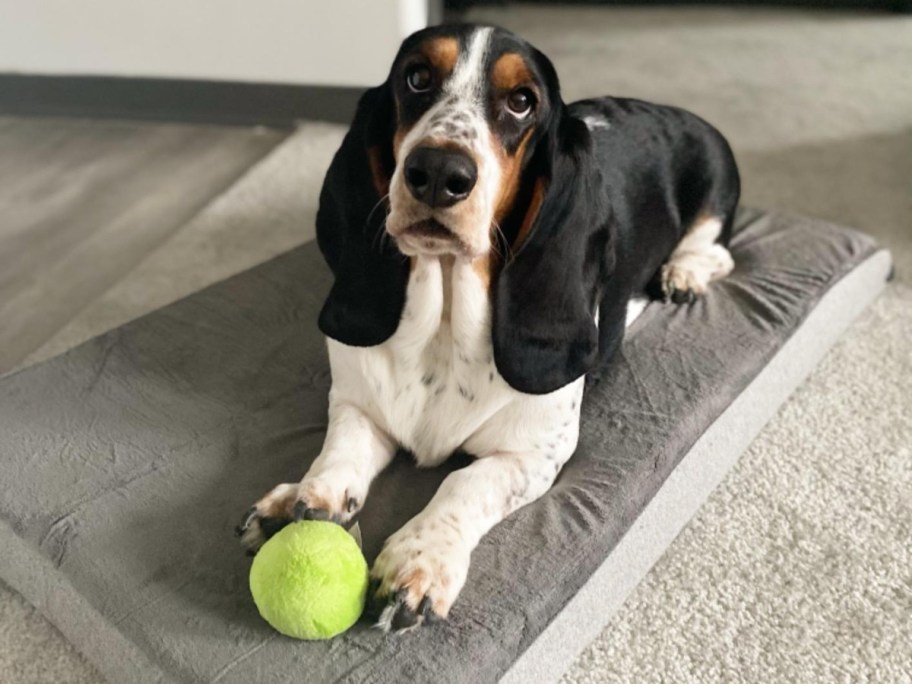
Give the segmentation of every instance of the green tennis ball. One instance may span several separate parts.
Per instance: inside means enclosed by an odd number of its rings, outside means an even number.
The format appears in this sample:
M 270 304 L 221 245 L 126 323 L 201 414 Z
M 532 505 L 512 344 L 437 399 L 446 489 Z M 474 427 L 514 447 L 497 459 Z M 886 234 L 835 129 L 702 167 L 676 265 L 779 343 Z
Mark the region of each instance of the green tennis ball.
M 368 569 L 363 554 L 352 536 L 338 524 L 322 521 L 300 521 L 286 526 L 265 543 L 254 558 L 250 573 L 249 584 L 254 601 L 262 617 L 276 630 L 288 636 L 311 640 L 331 638 L 351 627 L 362 613 L 368 584 Z

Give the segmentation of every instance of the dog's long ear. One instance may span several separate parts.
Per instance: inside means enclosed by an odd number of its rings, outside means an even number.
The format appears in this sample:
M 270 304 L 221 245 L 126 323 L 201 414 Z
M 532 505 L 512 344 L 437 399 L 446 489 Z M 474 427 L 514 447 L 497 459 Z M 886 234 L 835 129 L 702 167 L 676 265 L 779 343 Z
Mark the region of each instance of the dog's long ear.
M 403 309 L 409 268 L 408 262 L 384 234 L 388 187 L 394 164 L 392 145 L 395 125 L 394 103 L 391 87 L 386 83 L 366 92 L 360 99 L 353 122 L 330 166 L 323 185 L 316 222 L 318 244 L 336 279 L 319 316 L 319 328 L 329 337 L 351 346 L 372 346 L 382 343 L 395 332 Z
M 568 114 L 564 105 L 558 100 L 545 136 L 539 141 L 526 171 L 535 185 L 513 258 L 505 264 L 494 289 L 493 339 L 495 361 L 499 372 L 514 389 L 533 394 L 549 393 L 569 383 L 593 368 L 598 358 L 599 336 L 594 317 L 602 286 L 614 266 L 614 244 L 611 223 L 590 134 L 586 124 Z

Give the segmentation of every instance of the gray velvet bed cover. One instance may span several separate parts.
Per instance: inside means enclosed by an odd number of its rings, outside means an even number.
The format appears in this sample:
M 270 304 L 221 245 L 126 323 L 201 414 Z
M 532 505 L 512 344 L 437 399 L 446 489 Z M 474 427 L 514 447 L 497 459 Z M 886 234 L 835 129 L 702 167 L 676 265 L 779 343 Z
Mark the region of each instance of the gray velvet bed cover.
M 253 682 L 490 682 L 502 675 L 606 557 L 688 448 L 764 366 L 828 289 L 876 249 L 863 234 L 817 221 L 743 210 L 732 246 L 737 270 L 693 305 L 651 303 L 630 331 L 611 373 L 586 393 L 579 448 L 547 495 L 498 524 L 475 551 L 468 581 L 448 620 L 403 636 L 387 636 L 363 623 L 330 642 L 299 642 L 280 636 L 260 619 L 246 587 L 250 562 L 231 533 L 243 510 L 275 484 L 299 479 L 321 447 L 330 377 L 323 340 L 314 323 L 331 279 L 314 242 L 96 338 L 59 357 L 0 379 L 0 571 L 0 575 L 48 615 L 111 678 L 118 681 Z M 387 536 L 424 506 L 448 471 L 465 463 L 460 458 L 436 470 L 417 470 L 404 453 L 375 482 L 359 521 L 369 562 Z

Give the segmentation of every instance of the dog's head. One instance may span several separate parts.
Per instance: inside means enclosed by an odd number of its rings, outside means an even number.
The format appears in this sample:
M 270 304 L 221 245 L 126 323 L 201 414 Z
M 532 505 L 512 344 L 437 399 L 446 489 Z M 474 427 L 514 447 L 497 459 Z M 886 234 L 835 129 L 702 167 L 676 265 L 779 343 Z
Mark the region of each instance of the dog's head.
M 392 153 L 396 163 L 391 176 L 389 192 L 390 211 L 385 228 L 405 254 L 452 253 L 478 259 L 492 248 L 492 234 L 514 210 L 524 169 L 561 105 L 557 81 L 550 63 L 535 49 L 511 34 L 486 27 L 464 27 L 460 29 L 434 29 L 416 34 L 403 45 L 389 77 L 396 114 Z
M 494 308 L 493 337 L 497 369 L 515 388 L 529 392 L 552 391 L 585 372 L 594 362 L 598 344 L 593 315 L 598 303 L 599 287 L 611 262 L 610 235 L 588 128 L 566 111 L 553 65 L 541 52 L 511 33 L 497 28 L 461 25 L 426 29 L 408 37 L 399 50 L 386 82 L 363 95 L 351 129 L 327 174 L 318 217 L 318 239 L 337 280 L 320 319 L 324 333 L 347 344 L 369 346 L 381 343 L 395 332 L 403 305 L 410 255 L 447 255 L 488 263 Z

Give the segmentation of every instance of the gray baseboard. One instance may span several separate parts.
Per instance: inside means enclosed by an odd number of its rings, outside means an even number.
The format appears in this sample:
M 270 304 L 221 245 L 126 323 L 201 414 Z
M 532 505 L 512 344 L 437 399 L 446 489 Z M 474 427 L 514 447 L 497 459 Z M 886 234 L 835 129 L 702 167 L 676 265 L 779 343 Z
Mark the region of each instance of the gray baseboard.
M 359 88 L 215 81 L 93 76 L 65 76 L 0 73 L 0 115 L 86 117 L 190 122 L 231 125 L 260 125 L 290 129 L 297 120 L 305 119 L 347 123 L 351 120 L 357 101 L 364 89 Z

